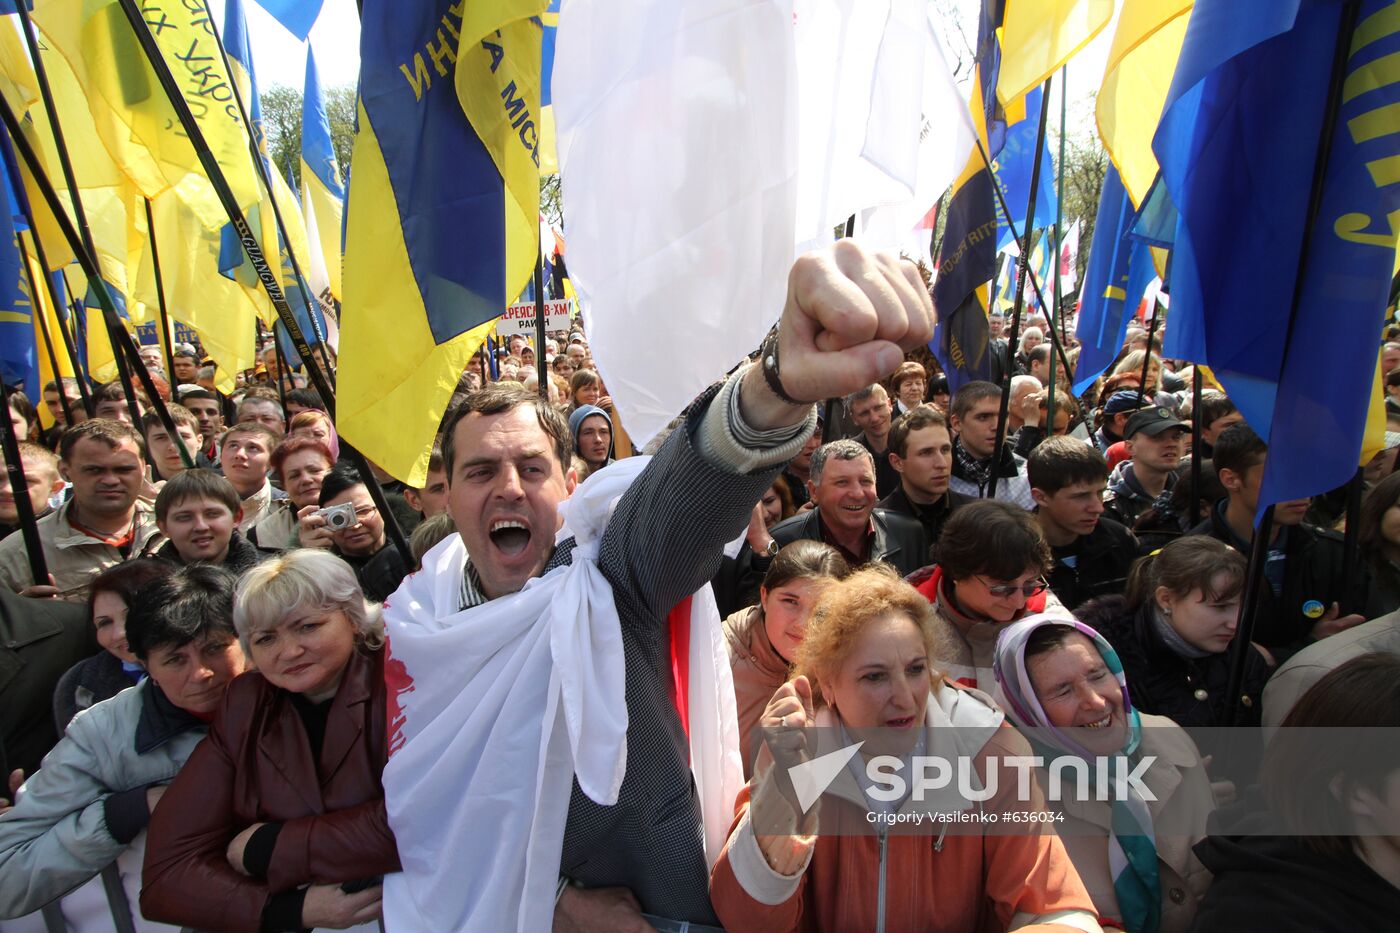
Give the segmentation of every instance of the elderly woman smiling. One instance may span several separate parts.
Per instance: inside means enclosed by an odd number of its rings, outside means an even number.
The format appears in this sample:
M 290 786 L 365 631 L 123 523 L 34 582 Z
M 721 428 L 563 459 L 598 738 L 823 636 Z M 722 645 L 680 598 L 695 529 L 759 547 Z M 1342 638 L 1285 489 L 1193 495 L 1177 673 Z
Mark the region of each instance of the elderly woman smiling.
M 366 602 L 351 567 L 335 556 L 320 550 L 298 550 L 254 567 L 239 582 L 233 618 L 256 672 L 235 681 L 210 731 L 164 799 L 151 825 L 141 906 L 146 917 L 208 930 L 290 930 L 322 926 L 339 928 L 372 920 L 380 914 L 379 876 L 400 869 L 396 846 L 387 822 L 380 779 L 386 758 L 382 628 L 377 605 Z
M 1067 616 L 1040 615 L 1011 624 L 998 639 L 995 675 L 1005 710 L 1045 761 L 1071 756 L 1086 760 L 1087 787 L 1062 795 L 1066 821 L 1056 825 L 1072 861 L 1092 895 L 1100 916 L 1133 933 L 1182 933 L 1189 929 L 1197 906 L 1210 883 L 1210 875 L 1191 850 L 1205 835 L 1207 820 L 1215 805 L 1209 779 L 1196 746 L 1184 730 L 1167 718 L 1140 714 L 1131 704 L 1122 665 L 1110 644 L 1097 631 Z M 1095 758 L 1126 758 L 1131 765 L 1152 759 L 1140 775 L 1150 800 L 1126 783 L 1119 800 L 1099 800 L 1093 780 Z
M 729 931 L 903 930 L 968 933 L 989 927 L 1046 932 L 1099 931 L 1092 902 L 1056 835 L 1032 830 L 993 835 L 965 829 L 937 838 L 886 829 L 894 819 L 918 806 L 909 796 L 892 802 L 873 792 L 865 761 L 873 754 L 889 754 L 908 764 L 916 754 L 975 763 L 984 786 L 991 790 L 990 768 L 998 768 L 996 794 L 980 805 L 985 813 L 1015 809 L 1043 812 L 1037 788 L 1028 801 L 1015 802 L 1017 779 L 1003 761 L 1030 749 L 985 695 L 949 684 L 931 665 L 932 611 L 926 599 L 884 567 L 866 568 L 828 586 L 810 620 L 797 657 L 798 676 L 778 689 L 760 721 L 770 734 L 749 786 L 739 794 L 735 826 L 711 876 L 711 893 L 716 913 Z M 785 792 L 782 774 L 793 765 L 851 745 L 857 739 L 865 743 L 819 801 L 806 811 Z

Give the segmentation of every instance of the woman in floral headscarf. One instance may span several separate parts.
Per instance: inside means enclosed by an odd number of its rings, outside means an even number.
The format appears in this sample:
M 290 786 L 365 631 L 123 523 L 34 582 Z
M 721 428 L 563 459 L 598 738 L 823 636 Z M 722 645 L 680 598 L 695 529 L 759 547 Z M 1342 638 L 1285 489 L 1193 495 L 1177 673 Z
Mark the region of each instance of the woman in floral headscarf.
M 1063 614 L 1041 614 L 1013 623 L 999 635 L 993 668 L 1000 700 L 1011 721 L 1021 729 L 1049 770 L 1053 759 L 1071 756 L 1086 760 L 1087 768 L 1053 768 L 1064 780 L 1088 779 L 1084 787 L 1067 786 L 1049 808 L 1061 808 L 1064 819 L 1055 826 L 1102 919 L 1134 933 L 1171 933 L 1188 930 L 1198 902 L 1211 879 L 1190 848 L 1205 835 L 1207 817 L 1214 808 L 1209 779 L 1198 751 L 1188 734 L 1168 718 L 1139 714 L 1132 706 L 1122 666 L 1111 645 L 1095 630 Z M 1143 794 L 1127 781 L 1102 796 L 1094 783 L 1097 758 L 1111 759 L 1110 775 L 1136 772 L 1149 793 Z M 1056 784 L 1042 774 L 1039 781 L 1052 794 Z M 1128 759 L 1120 772 L 1116 758 Z

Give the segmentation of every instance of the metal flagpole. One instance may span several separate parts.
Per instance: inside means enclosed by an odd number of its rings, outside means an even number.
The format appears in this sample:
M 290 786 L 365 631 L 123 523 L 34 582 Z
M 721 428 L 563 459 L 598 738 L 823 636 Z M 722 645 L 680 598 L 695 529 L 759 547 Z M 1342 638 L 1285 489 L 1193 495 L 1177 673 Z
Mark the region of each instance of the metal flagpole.
M 7 476 L 14 500 L 26 551 L 36 585 L 49 585 L 49 575 L 37 526 L 37 520 L 28 492 L 28 487 L 21 459 L 16 431 L 9 415 L 11 389 L 1 378 L 0 387 L 6 410 L 0 439 L 5 455 Z
M 158 304 L 159 325 L 161 332 L 159 342 L 163 349 L 167 364 L 169 377 L 173 394 L 175 386 L 175 376 L 173 370 L 173 332 L 170 325 L 156 238 L 155 226 L 150 199 L 143 199 L 147 221 Z
M 1007 378 L 1002 390 L 999 406 L 997 428 L 986 498 L 995 499 L 1001 455 L 1005 442 L 1014 356 L 1018 339 L 1024 299 L 1024 282 L 1029 264 L 1030 243 L 1041 168 L 1042 153 L 1047 126 L 1048 108 L 1045 104 L 1052 83 L 1048 77 L 1044 84 L 1030 180 L 1025 234 L 1021 241 L 1021 253 L 1018 264 L 1019 273 L 1016 279 L 1012 324 L 1007 347 Z M 1043 297 L 1040 306 L 1045 307 Z

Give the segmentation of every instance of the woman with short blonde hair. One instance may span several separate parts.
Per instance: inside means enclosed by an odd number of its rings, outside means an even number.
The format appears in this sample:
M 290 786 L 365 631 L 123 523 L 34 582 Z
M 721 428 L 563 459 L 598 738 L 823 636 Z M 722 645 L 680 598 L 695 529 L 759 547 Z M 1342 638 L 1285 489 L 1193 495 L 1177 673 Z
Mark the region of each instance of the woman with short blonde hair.
M 381 778 L 387 758 L 387 690 L 384 674 L 383 629 L 377 605 L 366 601 L 354 571 L 341 558 L 319 549 L 298 549 L 247 570 L 235 590 L 234 626 L 255 669 L 232 683 L 206 737 L 165 795 L 150 825 L 140 906 L 145 917 L 204 930 L 339 928 L 372 921 L 380 916 L 380 876 L 400 870 L 396 842 L 387 820 Z

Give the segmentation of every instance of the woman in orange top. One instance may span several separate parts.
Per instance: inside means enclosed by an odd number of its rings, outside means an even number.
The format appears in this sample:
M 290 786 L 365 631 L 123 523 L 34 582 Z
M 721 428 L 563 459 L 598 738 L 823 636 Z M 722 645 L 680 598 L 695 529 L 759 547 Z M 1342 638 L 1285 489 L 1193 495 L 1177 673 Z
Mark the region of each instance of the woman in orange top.
M 778 690 L 760 720 L 768 736 L 752 781 L 740 795 L 732 833 L 711 875 L 711 896 L 716 913 L 728 931 L 920 931 L 924 933 L 970 933 L 1014 929 L 1049 933 L 1101 933 L 1092 902 L 1057 836 L 1029 823 L 982 832 L 977 817 L 1014 810 L 1032 819 L 1045 810 L 1035 783 L 1027 801 L 1017 801 L 1017 772 L 1004 764 L 1008 757 L 1030 755 L 1030 748 L 986 695 L 948 683 L 931 665 L 932 623 L 928 600 L 885 568 L 872 566 L 829 586 L 811 619 L 796 662 L 799 675 Z M 876 755 L 900 758 L 907 778 L 916 755 L 974 763 L 979 784 L 996 793 L 979 804 L 941 796 L 932 805 L 915 795 L 889 801 L 867 764 Z M 864 740 L 821 797 L 804 812 L 783 775 L 791 767 L 849 746 Z M 915 825 L 907 819 L 918 812 L 958 813 L 967 819 Z

